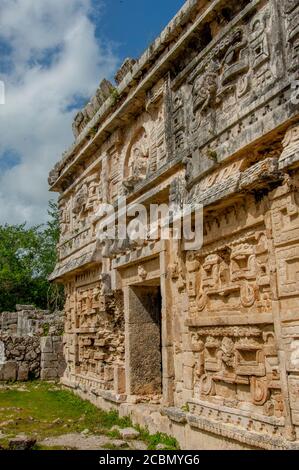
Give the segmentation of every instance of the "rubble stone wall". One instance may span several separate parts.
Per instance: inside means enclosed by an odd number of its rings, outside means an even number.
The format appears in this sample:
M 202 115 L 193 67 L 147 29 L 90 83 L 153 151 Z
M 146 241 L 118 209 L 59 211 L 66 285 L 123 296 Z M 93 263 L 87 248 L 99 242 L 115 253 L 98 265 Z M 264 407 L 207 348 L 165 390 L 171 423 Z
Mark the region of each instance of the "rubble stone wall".
M 41 356 L 40 345 L 40 337 L 22 337 L 12 336 L 5 334 L 0 334 L 0 341 L 4 354 L 4 360 L 2 364 L 0 362 L 0 380 L 9 381 L 13 381 L 17 380 L 22 381 L 27 381 L 29 378 L 34 379 L 40 377 L 40 360 Z
M 50 314 L 49 312 L 36 310 L 33 306 L 17 306 L 17 312 L 3 312 L 0 316 L 0 380 L 5 381 L 25 381 L 40 378 L 44 380 L 57 379 L 62 376 L 65 368 L 65 363 L 63 353 L 63 335 L 64 321 L 62 312 L 57 312 Z

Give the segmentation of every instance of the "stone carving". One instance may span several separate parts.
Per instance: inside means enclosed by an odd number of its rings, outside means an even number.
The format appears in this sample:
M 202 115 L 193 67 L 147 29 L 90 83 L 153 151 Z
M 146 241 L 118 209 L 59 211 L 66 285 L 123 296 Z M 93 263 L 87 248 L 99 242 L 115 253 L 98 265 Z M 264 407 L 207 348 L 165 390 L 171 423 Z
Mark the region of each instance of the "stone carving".
M 289 63 L 288 67 L 291 72 L 298 72 L 299 56 L 298 52 L 299 40 L 299 31 L 298 27 L 299 9 L 299 2 L 296 0 L 284 0 L 284 10 L 286 21 L 287 34 L 288 48 L 288 53 Z
M 299 162 L 299 152 L 298 148 L 299 142 L 299 125 L 297 124 L 291 127 L 287 132 L 283 141 L 283 151 L 279 159 L 279 169 L 283 169 L 297 165 Z
M 82 275 L 77 275 L 75 283 L 69 286 L 66 305 L 67 327 L 67 340 L 65 353 L 67 361 L 67 367 L 66 376 L 71 380 L 74 374 L 78 374 L 90 381 L 91 386 L 96 386 L 96 390 L 113 390 L 114 384 L 114 363 L 119 365 L 123 363 L 123 335 L 122 302 L 121 298 L 116 298 L 111 289 L 111 279 L 108 273 L 100 273 L 95 269 Z M 83 377 L 81 383 L 85 383 Z
M 188 293 L 191 304 L 195 309 L 193 316 L 197 312 L 204 312 L 208 315 L 231 315 L 251 310 L 253 314 L 258 311 L 262 304 L 264 311 L 268 311 L 270 296 L 270 280 L 268 268 L 267 245 L 264 234 L 262 232 L 256 237 L 228 245 L 217 253 L 208 254 L 204 257 L 195 257 L 195 261 L 187 264 L 188 280 Z
M 63 382 L 101 404 L 113 402 L 115 407 L 142 403 L 140 419 L 147 418 L 151 403 L 156 405 L 152 430 L 168 433 L 170 428 L 185 449 L 195 442 L 203 448 L 213 443 L 241 448 L 246 446 L 270 449 L 295 449 L 299 447 L 298 360 L 299 328 L 299 233 L 298 114 L 294 85 L 298 77 L 298 0 L 231 1 L 224 9 L 224 2 L 202 2 L 186 1 L 180 13 L 138 61 L 127 58 L 116 75 L 117 89 L 105 80 L 74 121 L 75 143 L 51 172 L 49 180 L 52 189 L 59 192 L 61 237 L 58 249 L 58 262 L 51 279 L 64 283 L 66 290 L 64 350 L 67 364 Z M 185 241 L 180 239 L 152 239 L 150 229 L 145 240 L 116 239 L 100 228 L 104 219 L 97 209 L 101 202 L 112 203 L 118 224 L 118 195 L 126 196 L 127 204 L 142 204 L 149 215 L 152 204 L 168 204 L 172 212 L 170 232 L 175 234 L 175 214 L 186 203 L 193 209 L 200 203 L 203 207 L 203 246 L 195 251 L 187 250 Z M 172 420 L 181 426 L 171 426 Z
M 73 132 L 75 137 L 77 138 L 107 99 L 110 97 L 113 90 L 114 89 L 112 85 L 108 80 L 104 79 L 100 84 L 97 90 L 95 95 L 92 99 L 86 106 L 86 107 L 75 116 L 73 124 Z
M 260 16 L 255 17 L 251 25 L 250 39 L 250 43 L 253 59 L 253 86 L 262 87 L 270 81 L 271 81 L 272 77 L 271 69 L 269 68 L 270 54 L 269 36 L 268 34 L 269 22 L 271 18 L 270 12 L 267 8 Z
M 137 61 L 131 58 L 126 58 L 119 70 L 115 76 L 115 80 L 117 84 L 120 84 L 124 79 L 129 72 L 131 72 L 133 67 L 136 62 Z
M 217 73 L 219 69 L 217 64 L 212 62 L 211 65 L 209 65 L 207 70 L 202 77 L 199 77 L 195 82 L 193 88 L 193 94 L 194 102 L 193 109 L 196 114 L 198 110 L 201 115 L 209 106 L 213 105 L 213 100 L 215 100 L 218 87 L 218 73 Z
M 268 416 L 281 417 L 283 412 L 276 345 L 272 342 L 273 332 L 260 329 L 237 328 L 233 329 L 228 327 L 223 329 L 212 328 L 208 331 L 204 329 L 191 329 L 193 351 L 199 351 L 195 377 L 194 397 L 199 397 L 203 400 L 209 400 L 212 404 L 217 402 L 231 406 L 236 406 L 238 402 L 246 401 L 248 408 L 253 411 L 255 406 L 259 407 L 260 412 Z
M 222 106 L 230 106 L 235 103 L 237 96 L 240 97 L 248 91 L 249 85 L 249 77 L 246 73 L 249 71 L 248 52 L 247 46 L 248 42 L 246 29 L 243 27 L 237 27 L 226 39 L 219 43 L 218 47 L 208 57 L 200 67 L 199 74 L 195 79 L 192 92 L 193 100 L 193 109 L 194 113 L 199 115 L 203 118 L 208 110 L 222 103 Z
M 88 197 L 87 188 L 85 184 L 78 192 L 74 198 L 73 211 L 76 214 L 78 214 L 86 209 L 87 199 Z
M 137 135 L 129 147 L 125 167 L 125 171 L 123 183 L 126 192 L 130 192 L 134 187 L 138 183 L 146 178 L 147 173 L 148 169 L 149 157 L 149 152 L 148 137 L 145 130 L 143 128 Z
M 48 181 L 49 186 L 52 186 L 57 180 L 59 176 L 59 164 L 57 163 L 53 169 L 54 170 L 51 170 L 49 174 Z

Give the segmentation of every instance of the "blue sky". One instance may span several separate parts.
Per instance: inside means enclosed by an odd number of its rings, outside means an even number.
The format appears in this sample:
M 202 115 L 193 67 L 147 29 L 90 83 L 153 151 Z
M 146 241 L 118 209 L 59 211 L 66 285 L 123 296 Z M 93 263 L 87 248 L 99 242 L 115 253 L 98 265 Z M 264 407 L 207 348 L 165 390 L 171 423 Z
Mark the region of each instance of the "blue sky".
M 47 216 L 48 199 L 56 197 L 48 192 L 47 177 L 50 170 L 73 141 L 72 120 L 77 111 L 95 91 L 102 78 L 113 79 L 115 73 L 126 57 L 138 58 L 168 23 L 183 4 L 183 0 L 0 0 L 0 79 L 5 85 L 6 105 L 0 104 L 0 223 L 22 223 L 26 221 L 29 225 L 44 222 Z
M 97 36 L 103 35 L 116 43 L 116 50 L 120 57 L 139 57 L 143 52 L 159 34 L 185 2 L 182 0 L 107 0 L 106 5 L 102 8 L 103 20 L 99 24 L 97 30 Z

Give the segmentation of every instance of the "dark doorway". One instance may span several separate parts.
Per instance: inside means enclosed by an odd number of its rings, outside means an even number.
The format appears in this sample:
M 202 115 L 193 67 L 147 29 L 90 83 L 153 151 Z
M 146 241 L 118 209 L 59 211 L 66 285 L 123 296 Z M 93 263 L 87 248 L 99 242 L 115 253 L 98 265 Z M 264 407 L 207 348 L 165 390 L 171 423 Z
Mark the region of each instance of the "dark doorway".
M 161 295 L 160 286 L 133 286 L 129 288 L 129 296 L 127 322 L 128 344 L 126 349 L 128 370 L 129 386 L 129 393 L 132 395 L 158 395 L 162 394 L 162 364 L 161 341 Z

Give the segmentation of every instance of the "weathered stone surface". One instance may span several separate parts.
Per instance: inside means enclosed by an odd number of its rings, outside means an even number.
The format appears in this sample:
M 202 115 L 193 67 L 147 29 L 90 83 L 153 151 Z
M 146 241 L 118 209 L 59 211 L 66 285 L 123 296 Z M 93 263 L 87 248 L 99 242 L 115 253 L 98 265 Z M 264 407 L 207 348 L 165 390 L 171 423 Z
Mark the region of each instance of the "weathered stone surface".
M 120 429 L 119 432 L 122 438 L 127 440 L 136 439 L 140 436 L 140 433 L 136 430 L 133 428 L 123 428 L 125 429 Z
M 20 450 L 25 451 L 23 450 L 28 450 L 32 449 L 36 442 L 36 439 L 30 438 L 26 436 L 19 436 L 9 441 L 9 450 Z
M 3 380 L 6 381 L 15 381 L 17 378 L 17 363 L 14 361 L 8 361 L 4 364 L 3 369 Z
M 57 379 L 58 377 L 58 369 L 54 368 L 47 368 L 43 367 L 41 371 L 41 379 L 44 380 L 50 380 Z
M 296 90 L 299 62 L 297 28 L 299 5 L 297 0 L 243 2 L 232 0 L 224 11 L 221 0 L 212 3 L 188 0 L 178 15 L 137 61 L 126 60 L 116 75 L 117 89 L 104 82 L 88 105 L 75 117 L 74 130 L 77 140 L 50 174 L 51 188 L 59 193 L 61 236 L 58 248 L 59 261 L 51 278 L 64 283 L 66 291 L 64 351 L 67 366 L 62 381 L 98 403 L 129 408 L 137 421 L 146 421 L 153 430 L 165 429 L 174 433 L 186 448 L 196 446 L 196 435 L 205 436 L 207 448 L 218 445 L 222 448 L 297 448 L 299 439 L 298 379 L 299 309 L 299 251 L 298 94 Z M 127 233 L 119 240 L 104 230 L 107 217 L 97 210 L 102 203 L 111 204 L 117 218 L 122 213 L 117 206 L 118 195 L 125 196 L 127 204 L 139 204 L 149 220 L 153 203 L 165 204 L 174 211 L 170 218 L 175 225 L 175 210 L 188 204 L 194 214 L 199 204 L 203 206 L 203 244 L 191 245 L 189 240 L 165 239 L 152 225 L 143 237 L 130 238 Z M 53 344 L 45 347 L 44 353 L 57 353 Z
M 48 353 L 52 353 L 53 349 L 52 337 L 46 337 L 46 336 L 41 338 L 41 350 L 43 353 L 44 354 Z
M 165 450 L 166 446 L 165 448 L 165 445 L 161 444 L 158 444 L 156 447 L 156 450 Z
M 130 443 L 130 448 L 135 450 L 142 451 L 147 450 L 148 447 L 147 444 L 142 441 L 134 440 L 133 439 Z
M 35 307 L 32 305 L 23 305 L 17 304 L 16 306 L 16 310 L 17 312 L 24 311 L 31 311 L 35 310 Z
M 63 355 L 63 337 L 57 335 L 63 332 L 63 319 L 60 311 L 51 314 L 47 311 L 34 310 L 32 306 L 18 306 L 17 312 L 3 312 L 0 321 L 0 380 L 14 380 L 25 381 L 29 378 L 40 378 L 42 368 L 47 369 L 44 377 L 58 378 L 63 375 L 65 368 L 65 361 Z M 50 336 L 44 336 L 47 332 Z M 47 370 L 51 368 L 51 373 Z M 13 362 L 14 366 L 10 365 Z
M 17 380 L 20 381 L 27 381 L 29 377 L 29 369 L 28 365 L 24 365 L 22 364 L 18 366 Z

